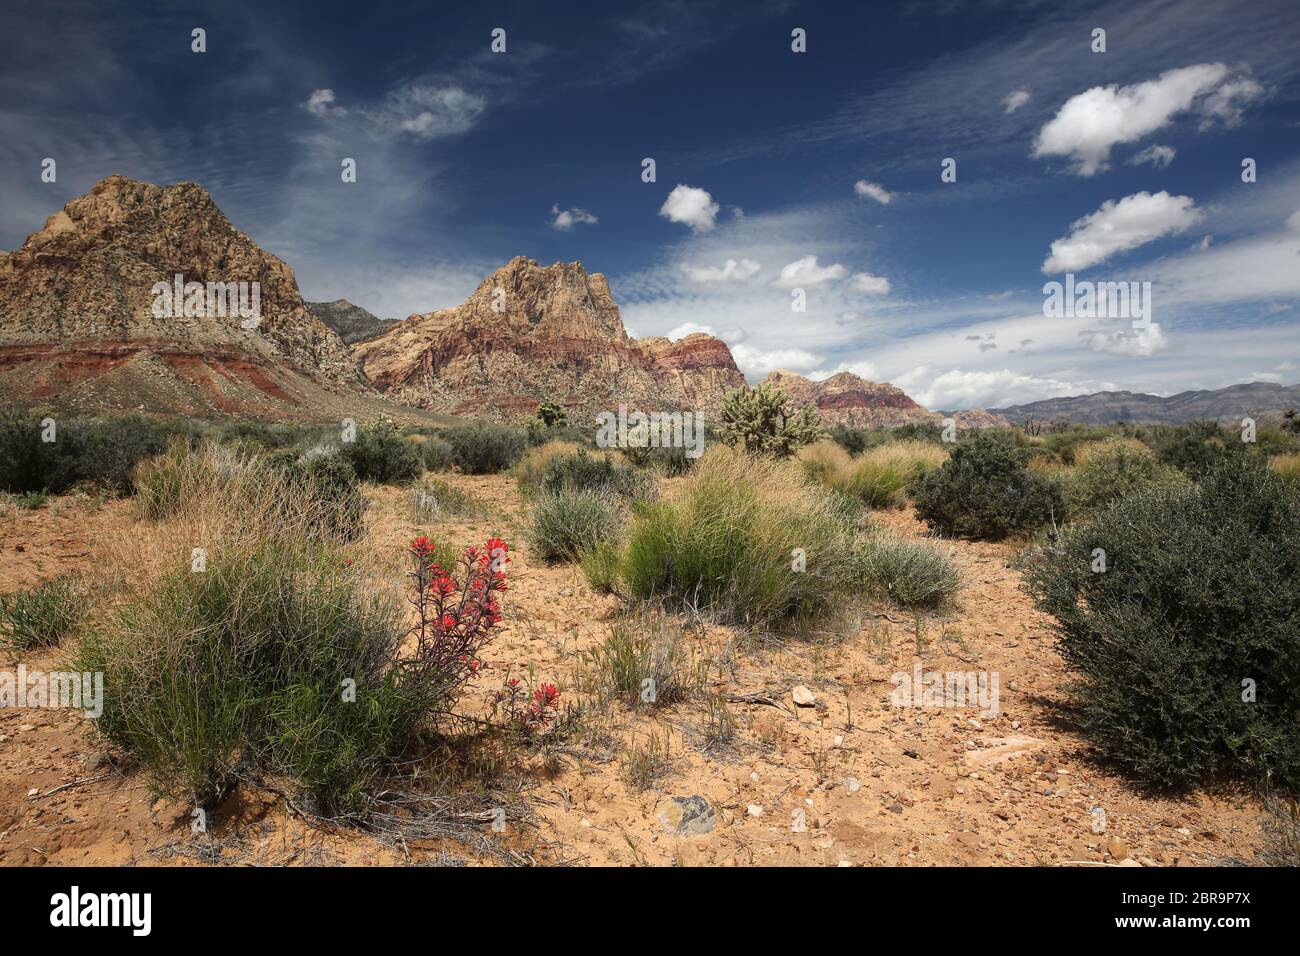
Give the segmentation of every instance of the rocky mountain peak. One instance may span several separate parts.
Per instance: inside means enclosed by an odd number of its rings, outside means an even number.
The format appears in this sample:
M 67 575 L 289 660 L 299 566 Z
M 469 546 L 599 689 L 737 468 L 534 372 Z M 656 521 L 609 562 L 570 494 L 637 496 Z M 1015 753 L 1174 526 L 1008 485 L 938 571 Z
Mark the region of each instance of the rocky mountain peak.
M 301 297 L 292 268 L 233 227 L 205 189 L 191 182 L 160 186 L 113 174 L 64 206 L 20 247 L 0 260 L 0 345 L 55 343 L 64 348 L 84 344 L 157 342 L 198 352 L 207 347 L 229 348 L 263 359 L 293 363 L 304 374 L 340 383 L 359 383 L 358 370 L 340 339 L 311 315 Z M 214 310 L 210 284 L 233 291 L 242 282 L 246 306 L 253 306 L 253 283 L 257 283 L 256 321 L 234 309 Z M 169 296 L 179 277 L 181 288 L 195 282 L 209 290 L 199 295 L 200 309 L 192 310 Z M 168 300 L 161 305 L 156 285 L 169 286 Z

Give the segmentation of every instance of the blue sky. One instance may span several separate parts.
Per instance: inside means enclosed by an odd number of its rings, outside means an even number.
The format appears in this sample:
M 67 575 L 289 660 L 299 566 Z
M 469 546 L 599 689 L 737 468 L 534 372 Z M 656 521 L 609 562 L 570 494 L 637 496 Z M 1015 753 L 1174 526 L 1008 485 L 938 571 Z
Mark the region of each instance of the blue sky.
M 114 171 L 162 184 L 192 179 L 207 188 L 236 226 L 293 266 L 307 299 L 347 298 L 387 318 L 454 305 L 511 256 L 580 262 L 608 276 L 628 328 L 638 336 L 710 331 L 726 340 L 751 381 L 778 367 L 821 378 L 842 369 L 899 385 L 933 409 L 1005 404 L 1115 387 L 1166 394 L 1251 380 L 1300 382 L 1300 3 L 1203 0 L 1146 2 L 676 3 L 45 3 L 6 3 L 0 21 L 0 247 L 13 249 L 66 201 Z M 1127 321 L 1044 317 L 1042 285 L 1068 271 L 1081 279 L 1152 282 L 1154 328 L 1135 331 Z M 357 183 L 340 182 L 341 158 L 357 159 Z M 40 182 L 42 158 L 57 159 L 58 182 Z M 192 28 L 207 30 L 207 53 L 190 52 Z M 957 182 L 940 182 L 941 161 L 956 159 Z M 1242 158 L 1257 161 L 1257 182 L 1241 182 Z M 489 50 L 495 27 L 506 29 L 506 53 Z M 1106 29 L 1106 53 L 1091 51 L 1093 28 Z M 807 53 L 791 51 L 793 29 L 806 30 Z M 641 181 L 643 158 L 656 160 L 656 182 Z M 792 289 L 805 291 L 807 312 L 792 312 Z

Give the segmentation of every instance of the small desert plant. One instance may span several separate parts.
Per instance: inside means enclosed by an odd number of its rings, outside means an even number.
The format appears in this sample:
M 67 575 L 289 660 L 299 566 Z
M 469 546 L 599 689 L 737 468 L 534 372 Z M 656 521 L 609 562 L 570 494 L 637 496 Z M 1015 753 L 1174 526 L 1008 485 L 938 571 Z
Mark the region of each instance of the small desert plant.
M 1076 468 L 1065 477 L 1063 486 L 1067 507 L 1071 514 L 1089 514 L 1141 488 L 1176 484 L 1186 480 L 1180 472 L 1170 466 L 1162 465 L 1148 447 L 1133 439 L 1111 439 L 1106 441 L 1079 445 L 1074 452 Z
M 481 511 L 471 494 L 445 480 L 431 479 L 420 483 L 411 489 L 411 500 L 413 515 L 417 522 L 454 516 L 474 517 Z
M 357 430 L 354 441 L 342 443 L 342 449 L 360 480 L 385 484 L 402 484 L 419 477 L 424 468 L 424 459 L 419 446 L 408 441 L 392 418 L 381 416 L 374 421 L 362 424 Z
M 442 433 L 443 437 L 452 447 L 454 464 L 463 472 L 469 474 L 481 474 L 498 473 L 509 468 L 519 460 L 523 453 L 527 443 L 526 433 L 520 429 L 480 422 L 472 425 L 447 429 Z
M 832 493 L 806 480 L 796 464 L 748 455 L 725 446 L 713 446 L 670 500 L 637 504 L 618 575 L 635 599 L 662 598 L 679 607 L 709 608 L 724 622 L 760 627 L 805 623 L 842 603 L 850 572 L 846 558 L 852 544 L 853 523 Z
M 727 392 L 720 413 L 721 426 L 719 436 L 723 441 L 751 453 L 783 458 L 788 457 L 803 446 L 827 437 L 815 405 L 806 405 L 796 411 L 792 410 L 785 392 L 764 382 L 757 389 L 746 386 Z
M 600 594 L 615 594 L 620 590 L 619 569 L 622 556 L 621 545 L 611 538 L 602 541 L 581 553 L 579 557 L 580 569 L 593 591 Z
M 513 677 L 506 680 L 501 688 L 491 696 L 491 705 L 494 722 L 515 734 L 526 737 L 534 735 L 559 715 L 560 692 L 556 684 L 543 682 L 534 690 L 530 690 L 520 678 Z
M 20 650 L 54 646 L 75 629 L 85 615 L 86 588 L 76 576 L 60 575 L 34 588 L 0 596 L 0 642 Z
M 1210 470 L 1198 485 L 1148 489 L 1127 496 L 1067 533 L 1030 568 L 1025 584 L 1040 608 L 1054 616 L 1063 656 L 1083 678 L 1077 692 L 1083 729 L 1101 751 L 1147 783 L 1165 786 L 1192 785 L 1223 773 L 1300 788 L 1300 684 L 1295 679 L 1295 663 L 1300 657 L 1300 498 L 1286 488 L 1281 478 L 1253 458 L 1244 457 Z
M 1058 485 L 1051 479 L 1030 471 L 1025 465 L 1025 454 L 1004 435 L 982 432 L 958 442 L 947 462 L 918 481 L 913 492 L 918 516 L 939 533 L 979 539 L 998 540 L 1014 534 L 1032 531 L 1062 519 L 1064 515 L 1063 499 Z
M 1285 799 L 1270 795 L 1265 800 L 1265 816 L 1263 829 L 1266 840 L 1261 862 L 1268 866 L 1300 867 L 1300 802 L 1296 798 Z
M 46 505 L 49 500 L 49 495 L 43 491 L 32 491 L 24 494 L 16 498 L 15 502 L 18 507 L 27 510 L 38 510 Z
M 646 737 L 643 743 L 639 743 L 634 739 L 624 751 L 621 761 L 624 778 L 629 788 L 635 792 L 647 790 L 671 768 L 672 758 L 667 737 L 661 737 L 656 731 L 651 731 Z
M 545 561 L 576 561 L 585 552 L 616 536 L 622 525 L 622 516 L 616 502 L 608 493 L 579 490 L 540 495 L 533 506 L 529 540 L 537 555 Z
M 569 421 L 568 414 L 564 407 L 556 402 L 541 402 L 537 410 L 535 419 L 530 423 L 530 428 L 546 429 L 567 427 Z
M 724 697 L 711 693 L 706 695 L 706 705 L 705 720 L 702 730 L 704 750 L 708 751 L 726 747 L 732 744 L 736 736 L 737 722 Z
M 868 593 L 875 597 L 891 601 L 903 607 L 935 607 L 952 598 L 961 586 L 961 576 L 946 548 L 935 542 L 906 540 L 879 531 L 861 542 L 854 553 L 862 583 Z
M 680 627 L 658 614 L 648 613 L 638 618 L 624 619 L 614 626 L 603 645 L 592 654 L 592 681 L 597 692 L 603 700 L 617 700 L 633 708 L 659 708 L 688 699 L 703 687 L 704 677 L 701 667 L 684 645 Z

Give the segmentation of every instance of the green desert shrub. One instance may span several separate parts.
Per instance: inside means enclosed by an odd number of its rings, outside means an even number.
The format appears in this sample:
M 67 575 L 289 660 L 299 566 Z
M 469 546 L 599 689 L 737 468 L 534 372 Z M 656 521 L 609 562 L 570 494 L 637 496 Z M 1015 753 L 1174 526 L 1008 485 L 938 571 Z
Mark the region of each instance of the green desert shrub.
M 520 459 L 527 444 L 526 432 L 521 429 L 482 422 L 448 429 L 443 432 L 443 437 L 452 446 L 454 463 L 464 474 L 494 474 L 508 469 Z
M 207 804 L 219 799 L 240 771 L 259 770 L 291 778 L 325 808 L 353 805 L 384 766 L 402 751 L 430 704 L 425 692 L 394 665 L 403 636 L 392 601 L 364 593 L 356 576 L 340 574 L 337 557 L 327 549 L 304 548 L 288 542 L 263 542 L 250 550 L 214 556 L 203 574 L 191 573 L 188 564 L 165 574 L 154 586 L 121 609 L 114 622 L 84 639 L 76 669 L 104 674 L 104 710 L 96 729 L 140 761 L 157 790 Z
M 1199 484 L 1141 490 L 1118 501 L 1086 523 L 1073 527 L 1030 568 L 1025 584 L 1040 608 L 1052 615 L 1064 657 L 1082 679 L 1077 689 L 1081 726 L 1098 749 L 1144 781 L 1161 786 L 1191 785 L 1222 774 L 1300 788 L 1300 539 L 1300 497 L 1284 489 L 1283 480 L 1257 460 L 1242 458 L 1210 470 Z
M 564 490 L 539 496 L 533 505 L 529 530 L 529 541 L 537 555 L 545 561 L 578 561 L 583 553 L 616 536 L 621 529 L 623 518 L 616 500 L 606 491 Z
M 424 438 L 417 446 L 423 461 L 423 465 L 426 470 L 439 472 L 450 471 L 454 465 L 455 459 L 454 451 L 449 442 L 437 435 L 432 435 Z
M 276 523 L 288 527 L 298 526 L 309 537 L 347 541 L 358 538 L 364 530 L 364 515 L 369 507 L 358 477 L 349 459 L 333 447 L 327 446 L 299 455 L 281 452 L 269 457 L 266 462 L 278 472 L 272 497 Z
M 424 459 L 418 444 L 409 441 L 392 418 L 382 416 L 377 420 L 363 424 L 358 428 L 353 441 L 343 443 L 341 448 L 360 480 L 385 484 L 403 484 L 418 478 L 424 468 Z
M 831 493 L 806 479 L 796 464 L 744 453 L 721 444 L 710 449 L 670 499 L 636 505 L 618 575 L 634 599 L 662 599 L 678 607 L 710 609 L 723 622 L 759 627 L 807 623 L 841 604 L 851 573 L 847 557 L 852 545 L 853 523 Z
M 1152 429 L 1150 441 L 1159 460 L 1182 471 L 1192 478 L 1198 480 L 1217 467 L 1244 454 L 1248 446 L 1240 440 L 1240 433 L 1228 429 L 1213 421 L 1199 421 L 1176 426 L 1160 426 Z
M 602 492 L 634 500 L 653 497 L 657 487 L 653 476 L 634 467 L 617 462 L 609 454 L 595 454 L 579 449 L 575 454 L 552 457 L 544 468 L 536 487 L 544 493 L 555 494 L 565 491 L 584 491 Z
M 785 392 L 764 382 L 756 388 L 745 386 L 730 391 L 725 395 L 720 414 L 719 438 L 726 443 L 750 453 L 785 458 L 790 456 L 803 446 L 826 438 L 827 434 L 821 425 L 819 414 L 815 406 L 809 404 L 794 410 Z
M 1161 464 L 1152 451 L 1142 443 L 1132 439 L 1111 439 L 1103 442 L 1075 446 L 1072 456 L 1076 463 L 1076 468 L 1065 477 L 1063 488 L 1068 511 L 1073 515 L 1089 514 L 1141 488 L 1177 484 L 1186 480 L 1181 472 L 1170 466 Z
M 137 415 L 82 419 L 9 413 L 0 417 L 0 489 L 16 492 L 39 491 L 61 493 L 82 481 L 116 492 L 132 491 L 132 471 L 138 461 L 162 452 L 176 436 L 192 437 L 196 430 L 181 422 L 165 422 Z
M 79 578 L 73 575 L 60 575 L 34 588 L 0 596 L 0 643 L 21 650 L 57 645 L 74 630 L 84 617 L 87 598 L 86 588 Z
M 917 515 L 939 533 L 978 539 L 998 540 L 1014 534 L 1034 531 L 1064 518 L 1064 505 L 1059 485 L 1050 478 L 1029 470 L 1025 463 L 1026 453 L 1004 435 L 978 431 L 954 445 L 948 461 L 919 480 L 913 490 Z
M 950 600 L 962 586 L 960 572 L 945 547 L 935 542 L 906 540 L 883 532 L 877 532 L 860 541 L 855 553 L 856 568 L 865 592 L 874 597 L 892 602 L 906 608 L 937 607 Z
M 579 559 L 580 568 L 591 589 L 599 594 L 617 594 L 620 589 L 619 571 L 622 555 L 620 543 L 613 539 L 607 539 L 580 553 Z

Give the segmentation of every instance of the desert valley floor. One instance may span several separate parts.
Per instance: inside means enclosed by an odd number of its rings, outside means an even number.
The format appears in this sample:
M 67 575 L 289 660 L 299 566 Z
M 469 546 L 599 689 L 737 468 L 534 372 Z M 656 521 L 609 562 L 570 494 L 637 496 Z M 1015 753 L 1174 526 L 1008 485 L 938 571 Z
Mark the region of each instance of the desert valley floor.
M 501 863 L 667 865 L 1217 865 L 1253 862 L 1260 843 L 1260 804 L 1243 790 L 1174 798 L 1147 795 L 1091 759 L 1086 742 L 1067 728 L 1057 704 L 1069 679 L 1042 618 L 1021 591 L 1011 545 L 954 541 L 964 585 L 954 611 L 917 618 L 899 610 L 867 608 L 847 634 L 766 642 L 711 625 L 686 631 L 715 691 L 733 697 L 756 694 L 769 702 L 729 704 L 739 729 L 730 748 L 701 753 L 702 703 L 678 704 L 647 716 L 613 704 L 597 740 L 534 760 L 523 768 L 518 807 L 500 838 L 481 827 L 500 849 L 445 839 L 398 843 L 309 819 L 272 792 L 242 788 L 221 806 L 208 834 L 191 835 L 188 806 L 153 798 L 137 773 L 115 765 L 79 714 L 50 710 L 0 710 L 0 864 L 360 864 Z M 503 630 L 489 646 L 487 661 L 496 673 L 533 664 L 539 680 L 555 681 L 571 701 L 582 652 L 603 641 L 621 610 L 616 598 L 594 595 L 575 566 L 547 566 L 531 558 L 521 531 L 525 510 L 511 478 L 449 476 L 483 505 L 484 518 L 417 529 L 460 544 L 500 534 L 513 544 Z M 131 502 L 67 495 L 0 521 L 0 592 L 30 587 L 60 572 L 148 574 L 143 555 L 176 549 L 133 515 Z M 985 719 L 973 710 L 894 710 L 889 676 L 917 661 L 927 669 L 998 671 L 1001 679 L 1001 714 Z M 367 486 L 372 508 L 366 541 L 398 585 L 403 544 L 417 531 L 403 489 Z M 630 792 L 617 756 L 629 741 L 653 734 L 669 739 L 671 767 L 648 791 Z M 666 829 L 663 813 L 675 797 L 702 796 L 716 810 L 710 831 L 685 837 Z M 923 533 L 909 511 L 875 512 L 873 518 L 910 537 Z M 5 653 L 4 665 L 50 669 L 58 655 Z M 796 684 L 813 690 L 817 706 L 796 707 L 790 697 Z M 1105 833 L 1093 833 L 1094 806 L 1105 810 Z

